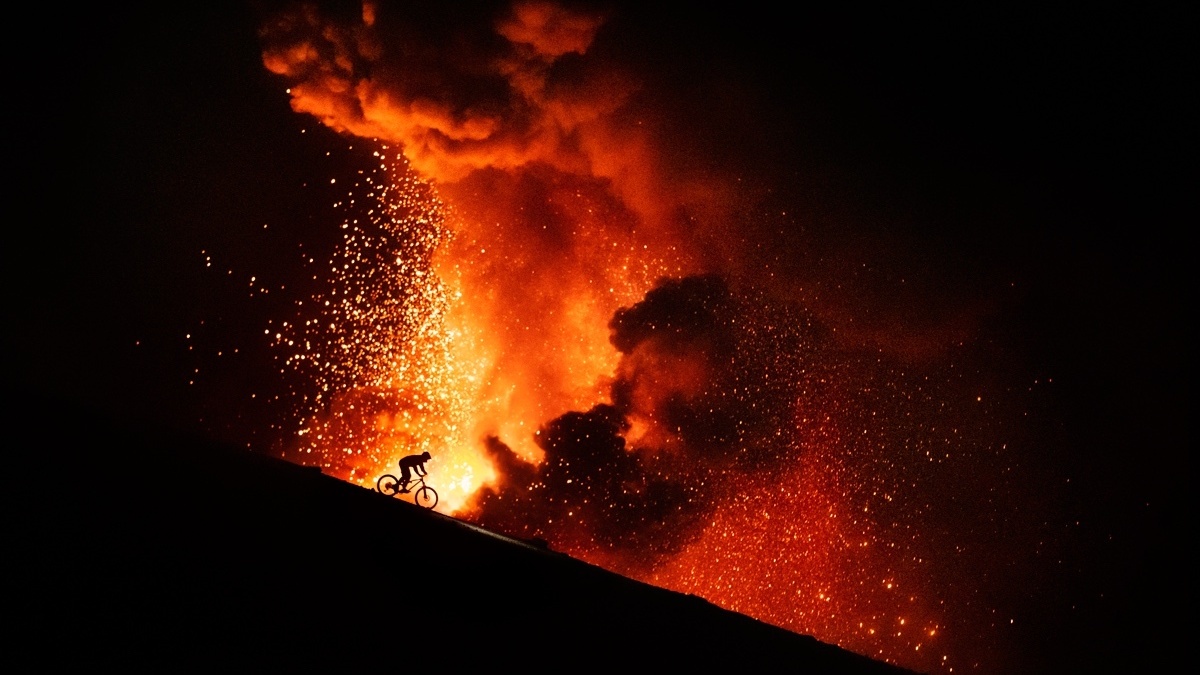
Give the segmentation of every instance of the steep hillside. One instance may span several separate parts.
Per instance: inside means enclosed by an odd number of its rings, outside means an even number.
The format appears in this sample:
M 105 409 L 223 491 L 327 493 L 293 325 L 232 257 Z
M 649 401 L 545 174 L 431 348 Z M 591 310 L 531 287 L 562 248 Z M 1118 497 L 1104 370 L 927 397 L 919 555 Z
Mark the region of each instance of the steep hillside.
M 527 672 L 561 672 L 565 670 L 739 667 L 758 671 L 895 675 L 905 671 L 719 608 L 703 600 L 643 584 L 527 542 L 518 541 L 327 476 L 317 470 L 167 432 L 130 429 L 51 406 L 27 412 L 55 425 L 58 437 L 47 457 L 67 458 L 79 471 L 68 498 L 53 496 L 32 500 L 30 508 L 41 509 L 41 549 L 50 555 L 38 562 L 40 621 L 54 628 L 74 661 L 140 667 L 345 671 L 422 669 L 453 672 L 490 667 L 518 667 Z

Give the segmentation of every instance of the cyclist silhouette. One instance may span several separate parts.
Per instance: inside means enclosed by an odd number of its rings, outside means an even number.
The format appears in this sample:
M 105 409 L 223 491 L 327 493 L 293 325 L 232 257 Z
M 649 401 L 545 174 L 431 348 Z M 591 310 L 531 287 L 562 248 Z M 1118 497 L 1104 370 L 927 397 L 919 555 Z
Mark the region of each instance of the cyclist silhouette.
M 409 493 L 408 485 L 410 481 L 411 472 L 415 472 L 419 476 L 423 477 L 428 474 L 424 465 L 431 457 L 430 453 L 426 451 L 418 455 L 416 454 L 405 456 L 399 460 L 399 465 L 401 472 L 401 486 L 400 493 Z

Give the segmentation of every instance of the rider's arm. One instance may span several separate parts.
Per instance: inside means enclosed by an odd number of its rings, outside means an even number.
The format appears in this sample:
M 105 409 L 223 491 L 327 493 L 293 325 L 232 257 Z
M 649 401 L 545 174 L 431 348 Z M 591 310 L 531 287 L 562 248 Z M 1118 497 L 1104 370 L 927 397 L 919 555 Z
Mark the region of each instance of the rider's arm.
M 416 470 L 422 477 L 428 475 L 423 463 L 415 466 Z

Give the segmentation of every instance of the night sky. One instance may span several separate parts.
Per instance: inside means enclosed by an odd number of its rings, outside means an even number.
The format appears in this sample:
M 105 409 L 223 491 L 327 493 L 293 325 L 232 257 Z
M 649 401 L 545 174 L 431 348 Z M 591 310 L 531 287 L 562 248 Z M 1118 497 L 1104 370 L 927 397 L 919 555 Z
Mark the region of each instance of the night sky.
M 502 3 L 382 5 L 371 24 L 383 55 L 352 69 L 399 99 L 449 101 L 460 137 L 398 161 L 412 128 L 383 143 L 364 136 L 365 117 L 297 114 L 287 87 L 317 81 L 311 70 L 264 67 L 321 27 L 364 25 L 356 4 L 324 6 L 307 27 L 277 21 L 297 14 L 287 3 L 205 9 L 188 16 L 120 9 L 67 17 L 52 37 L 66 62 L 26 58 L 8 141 L 19 169 L 9 200 L 16 313 L 6 341 L 13 395 L 48 394 L 62 406 L 175 429 L 328 469 L 367 486 L 394 454 L 330 460 L 331 446 L 297 432 L 318 429 L 348 447 L 380 440 L 330 411 L 371 407 L 373 419 L 443 402 L 444 381 L 415 393 L 393 384 L 386 364 L 430 359 L 407 312 L 443 309 L 396 261 L 427 274 L 443 246 L 471 308 L 510 384 L 535 391 L 507 408 L 534 436 L 476 421 L 471 442 L 496 473 L 458 500 L 458 515 L 578 556 L 909 668 L 931 672 L 1064 672 L 1164 666 L 1184 647 L 1179 602 L 1189 597 L 1184 416 L 1184 233 L 1191 220 L 1180 207 L 1187 85 L 1182 18 L 1170 9 L 1021 13 L 1006 7 L 799 10 L 747 3 L 683 13 L 571 2 L 559 41 L 528 39 Z M 553 319 L 585 296 L 612 353 L 570 355 Z M 602 360 L 616 367 L 583 395 L 556 364 Z M 330 368 L 288 337 L 355 345 L 355 325 L 370 333 Z M 544 75 L 523 99 L 496 85 L 494 54 L 509 54 L 508 86 Z M 368 201 L 394 205 L 406 227 L 391 232 L 366 216 Z M 369 379 L 372 397 L 318 396 L 321 387 L 359 391 Z M 471 222 L 449 243 L 439 220 Z M 613 244 L 647 256 L 596 257 Z M 915 625 L 881 638 L 904 612 Z M 910 631 L 937 630 L 918 650 Z M 609 295 L 589 295 L 592 282 L 616 287 Z M 396 357 L 389 340 L 417 346 Z M 323 300 L 346 311 L 329 319 Z

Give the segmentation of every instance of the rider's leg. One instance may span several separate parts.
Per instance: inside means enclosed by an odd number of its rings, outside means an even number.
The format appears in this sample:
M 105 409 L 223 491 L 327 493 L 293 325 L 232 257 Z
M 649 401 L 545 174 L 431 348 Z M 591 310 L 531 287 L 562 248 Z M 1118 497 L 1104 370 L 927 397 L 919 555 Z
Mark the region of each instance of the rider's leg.
M 401 471 L 402 473 L 401 477 L 400 492 L 405 493 L 409 492 L 408 487 L 410 480 L 410 473 L 408 467 L 401 467 Z

